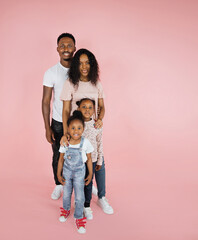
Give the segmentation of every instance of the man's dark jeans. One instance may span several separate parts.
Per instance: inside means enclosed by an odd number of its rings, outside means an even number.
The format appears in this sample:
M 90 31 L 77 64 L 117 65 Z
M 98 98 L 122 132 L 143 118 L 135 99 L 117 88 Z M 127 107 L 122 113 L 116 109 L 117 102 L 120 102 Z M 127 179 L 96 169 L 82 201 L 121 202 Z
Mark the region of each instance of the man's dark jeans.
M 54 131 L 54 136 L 55 140 L 52 145 L 53 154 L 52 163 L 54 178 L 56 186 L 61 184 L 58 180 L 57 175 L 57 171 L 59 156 L 60 155 L 59 151 L 60 145 L 60 141 L 63 135 L 63 126 L 62 122 L 59 122 L 53 119 L 52 120 L 51 126 L 53 133 Z

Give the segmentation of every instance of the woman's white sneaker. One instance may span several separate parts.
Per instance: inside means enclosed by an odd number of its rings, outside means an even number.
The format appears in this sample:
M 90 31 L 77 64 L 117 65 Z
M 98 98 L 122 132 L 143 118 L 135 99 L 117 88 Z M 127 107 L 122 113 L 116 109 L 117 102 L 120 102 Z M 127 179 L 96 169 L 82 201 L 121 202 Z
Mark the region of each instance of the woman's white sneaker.
M 100 198 L 102 199 L 99 198 L 97 202 L 97 203 L 102 209 L 106 214 L 113 214 L 114 212 L 113 208 L 112 208 L 108 202 L 108 200 L 104 197 Z
M 87 220 L 92 220 L 93 218 L 93 214 L 91 213 L 93 213 L 90 207 L 84 207 L 84 216 L 85 216 Z
M 63 191 L 63 186 L 61 185 L 56 185 L 56 186 L 53 191 L 51 195 L 51 199 L 56 200 L 60 198 L 61 197 L 62 189 Z

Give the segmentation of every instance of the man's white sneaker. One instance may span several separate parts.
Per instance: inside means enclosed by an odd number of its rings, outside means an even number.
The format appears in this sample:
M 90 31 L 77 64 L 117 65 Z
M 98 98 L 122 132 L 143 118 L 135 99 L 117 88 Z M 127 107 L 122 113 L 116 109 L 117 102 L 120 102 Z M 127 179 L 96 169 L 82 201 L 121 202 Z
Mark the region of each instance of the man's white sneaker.
M 93 216 L 92 211 L 90 207 L 84 207 L 84 215 L 87 219 L 88 220 L 92 220 L 93 218 Z
M 113 208 L 112 208 L 108 202 L 108 200 L 104 197 L 100 198 L 102 199 L 98 199 L 97 203 L 102 209 L 106 214 L 113 214 L 114 212 Z
M 96 196 L 98 195 L 98 191 L 96 187 L 93 185 L 92 186 L 92 194 Z
M 77 229 L 78 232 L 82 234 L 86 233 L 85 224 L 86 226 L 86 218 L 85 217 L 81 219 L 76 219 L 75 221 Z
M 56 185 L 56 186 L 53 191 L 51 195 L 51 199 L 56 200 L 60 198 L 61 196 L 61 194 L 63 187 L 62 185 Z

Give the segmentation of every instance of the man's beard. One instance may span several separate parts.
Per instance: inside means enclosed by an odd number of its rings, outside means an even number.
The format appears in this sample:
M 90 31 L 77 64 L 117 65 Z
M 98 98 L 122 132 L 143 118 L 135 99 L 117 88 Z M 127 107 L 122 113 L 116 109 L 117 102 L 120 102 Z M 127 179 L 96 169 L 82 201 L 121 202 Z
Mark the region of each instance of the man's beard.
M 71 61 L 72 58 L 68 58 L 66 59 L 62 59 L 67 62 Z

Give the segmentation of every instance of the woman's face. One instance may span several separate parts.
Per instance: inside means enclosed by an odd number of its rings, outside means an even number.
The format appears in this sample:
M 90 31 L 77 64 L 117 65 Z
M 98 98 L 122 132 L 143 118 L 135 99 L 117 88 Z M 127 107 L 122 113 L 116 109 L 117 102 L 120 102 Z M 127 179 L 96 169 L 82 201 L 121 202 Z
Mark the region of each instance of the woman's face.
M 79 69 L 81 77 L 86 78 L 87 78 L 90 71 L 90 65 L 88 57 L 86 54 L 82 54 L 80 57 L 79 62 Z

